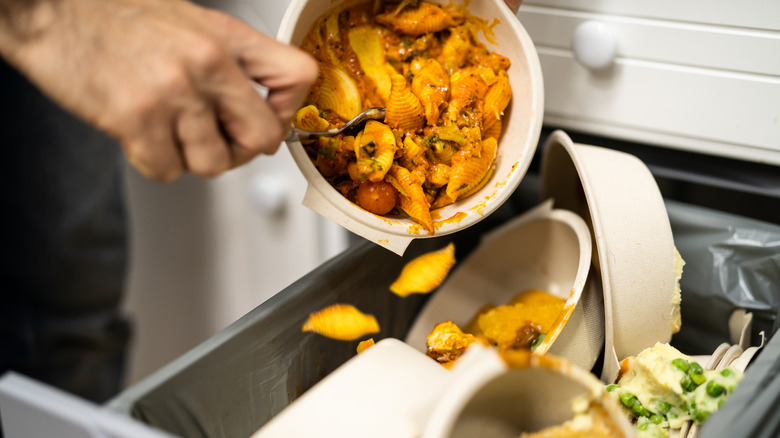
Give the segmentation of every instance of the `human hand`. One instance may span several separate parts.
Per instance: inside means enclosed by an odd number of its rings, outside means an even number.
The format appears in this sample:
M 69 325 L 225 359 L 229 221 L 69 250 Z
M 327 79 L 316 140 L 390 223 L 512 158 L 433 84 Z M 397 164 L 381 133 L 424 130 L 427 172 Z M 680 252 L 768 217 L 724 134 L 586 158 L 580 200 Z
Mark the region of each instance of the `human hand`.
M 303 52 L 278 42 L 233 17 L 180 0 L 0 0 L 0 54 L 60 105 L 119 140 L 130 163 L 150 178 L 170 181 L 184 171 L 203 176 L 214 176 L 247 162 L 257 155 L 275 153 L 288 130 L 292 116 L 302 103 L 317 74 L 316 62 Z M 265 99 L 252 87 L 251 79 L 268 88 L 270 93 Z
M 522 0 L 505 0 L 505 2 L 514 13 L 517 13 L 522 2 Z

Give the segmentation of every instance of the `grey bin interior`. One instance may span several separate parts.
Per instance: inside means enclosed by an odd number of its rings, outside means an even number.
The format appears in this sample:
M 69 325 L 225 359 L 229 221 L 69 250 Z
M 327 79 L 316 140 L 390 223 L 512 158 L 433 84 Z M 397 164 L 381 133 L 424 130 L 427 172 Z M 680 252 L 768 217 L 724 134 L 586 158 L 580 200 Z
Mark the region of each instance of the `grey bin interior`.
M 358 342 L 335 341 L 315 334 L 301 332 L 301 326 L 310 313 L 337 302 L 353 304 L 365 312 L 376 316 L 382 331 L 373 337 L 377 340 L 387 337 L 403 338 L 425 299 L 422 295 L 401 299 L 386 289 L 409 258 L 447 243 L 437 238 L 417 241 L 403 259 L 371 242 L 361 242 L 316 269 L 259 306 L 215 336 L 124 392 L 107 404 L 110 409 L 128 414 L 143 422 L 182 437 L 248 437 L 306 390 L 355 354 Z
M 389 292 L 388 287 L 406 262 L 419 254 L 442 247 L 452 240 L 456 245 L 456 259 L 461 260 L 474 248 L 481 234 L 539 202 L 534 177 L 528 177 L 509 201 L 492 215 L 476 225 L 450 237 L 415 240 L 403 258 L 369 242 L 361 241 L 316 269 L 259 306 L 218 334 L 110 401 L 106 407 L 181 437 L 236 438 L 249 437 L 305 391 L 356 354 L 357 342 L 334 341 L 311 333 L 301 333 L 301 326 L 310 313 L 337 302 L 351 304 L 377 317 L 382 331 L 372 337 L 376 340 L 388 337 L 403 338 L 427 297 L 418 295 L 401 298 Z M 755 312 L 753 342 L 759 329 L 773 334 L 780 296 L 780 227 L 675 202 L 667 203 L 677 248 L 687 262 L 682 280 L 683 300 L 683 330 L 673 338 L 672 344 L 689 354 L 710 354 L 720 342 L 728 342 L 727 318 L 732 309 L 743 308 Z M 768 374 L 760 378 L 746 379 L 743 393 L 757 393 L 767 386 Z M 780 365 L 779 345 L 767 351 L 774 355 L 762 369 L 764 374 Z M 743 408 L 730 401 L 722 410 L 739 412 Z M 776 393 L 763 395 L 777 400 L 780 395 L 780 387 Z M 719 257 L 718 250 L 723 250 L 729 257 Z

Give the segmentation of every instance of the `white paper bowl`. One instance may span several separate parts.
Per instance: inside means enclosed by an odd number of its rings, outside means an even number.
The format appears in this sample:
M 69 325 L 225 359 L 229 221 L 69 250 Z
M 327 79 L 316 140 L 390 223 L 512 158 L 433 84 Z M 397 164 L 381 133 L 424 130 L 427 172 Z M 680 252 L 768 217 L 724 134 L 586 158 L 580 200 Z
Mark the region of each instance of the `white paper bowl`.
M 655 180 L 646 165 L 633 155 L 601 147 L 576 144 L 562 131 L 554 131 L 547 140 L 543 149 L 541 174 L 542 196 L 554 199 L 555 207 L 574 211 L 589 223 L 596 253 L 592 259 L 603 288 L 605 311 L 605 364 L 601 379 L 610 383 L 616 377 L 618 360 L 634 355 L 658 342 L 669 342 L 673 331 L 672 324 L 673 298 L 677 284 L 675 265 L 675 250 L 671 228 L 663 199 Z
M 503 438 L 516 438 L 524 432 L 535 432 L 545 428 L 559 425 L 574 417 L 572 402 L 577 398 L 588 400 L 590 405 L 601 408 L 599 417 L 615 431 L 626 437 L 635 436 L 632 426 L 615 401 L 608 396 L 604 385 L 588 372 L 552 355 L 540 356 L 518 351 L 500 357 L 494 349 L 478 346 L 468 350 L 462 359 L 467 369 L 454 369 L 457 376 L 447 391 L 442 394 L 426 425 L 422 438 L 473 438 L 480 437 Z
M 540 136 L 543 113 L 543 89 L 541 68 L 534 45 L 519 21 L 502 0 L 469 1 L 468 10 L 475 16 L 500 20 L 494 28 L 497 46 L 484 41 L 489 49 L 508 57 L 512 64 L 507 73 L 512 89 L 512 99 L 505 113 L 504 132 L 499 142 L 494 173 L 486 185 L 470 197 L 433 212 L 436 236 L 446 235 L 463 229 L 476 223 L 497 209 L 513 192 L 525 174 L 532 159 Z M 374 215 L 350 202 L 340 194 L 321 176 L 298 141 L 290 141 L 287 146 L 308 183 L 303 204 L 316 212 L 355 233 L 402 255 L 413 238 L 430 238 L 421 227 L 408 217 L 391 218 Z M 332 0 L 292 0 L 282 20 L 278 34 L 278 40 L 298 46 L 318 16 L 341 4 L 350 4 L 355 2 L 336 2 Z M 448 1 L 438 0 L 442 4 Z
M 549 351 L 589 371 L 596 361 L 603 346 L 603 310 L 598 289 L 585 288 L 591 261 L 591 238 L 587 225 L 582 218 L 571 212 L 563 210 L 552 210 L 548 202 L 510 221 L 484 237 L 478 248 L 457 266 L 446 281 L 427 302 L 409 331 L 406 341 L 413 347 L 425 353 L 427 336 L 437 323 L 449 320 L 463 328 L 485 304 L 505 305 L 517 294 L 528 289 L 540 289 L 566 300 L 564 314 L 536 349 L 535 354 L 543 354 Z

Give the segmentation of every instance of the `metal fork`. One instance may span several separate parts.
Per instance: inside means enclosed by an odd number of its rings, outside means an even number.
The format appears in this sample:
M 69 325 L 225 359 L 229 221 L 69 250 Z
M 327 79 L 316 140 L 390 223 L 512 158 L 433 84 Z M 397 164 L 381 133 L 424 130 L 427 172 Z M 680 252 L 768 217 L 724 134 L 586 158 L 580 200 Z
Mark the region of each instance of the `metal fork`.
M 386 112 L 386 108 L 380 107 L 374 107 L 365 110 L 340 127 L 324 131 L 308 131 L 293 127 L 284 141 L 298 141 L 311 139 L 319 137 L 329 137 L 344 133 L 346 135 L 354 135 L 358 133 L 369 120 L 384 120 Z

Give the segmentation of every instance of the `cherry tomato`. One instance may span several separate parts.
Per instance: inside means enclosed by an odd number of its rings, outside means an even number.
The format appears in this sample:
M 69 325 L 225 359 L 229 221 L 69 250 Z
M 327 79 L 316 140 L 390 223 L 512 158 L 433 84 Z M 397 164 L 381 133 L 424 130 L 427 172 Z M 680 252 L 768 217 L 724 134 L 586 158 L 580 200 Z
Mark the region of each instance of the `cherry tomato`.
M 377 182 L 365 181 L 358 186 L 357 199 L 359 205 L 366 210 L 372 213 L 380 215 L 387 214 L 395 207 L 398 196 L 397 190 L 389 183 L 382 181 Z

